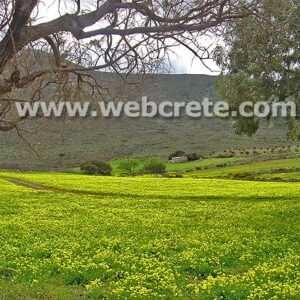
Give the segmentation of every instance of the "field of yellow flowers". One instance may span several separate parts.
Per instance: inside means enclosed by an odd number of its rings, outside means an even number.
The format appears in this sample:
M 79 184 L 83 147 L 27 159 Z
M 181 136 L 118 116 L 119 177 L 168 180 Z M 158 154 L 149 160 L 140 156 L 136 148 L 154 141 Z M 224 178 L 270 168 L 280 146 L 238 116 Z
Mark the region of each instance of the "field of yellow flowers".
M 0 299 L 73 299 L 268 299 L 299 299 L 300 281 L 300 183 L 249 182 L 211 179 L 191 179 L 92 177 L 82 175 L 18 173 L 0 172 Z M 24 187 L 24 182 L 31 183 Z

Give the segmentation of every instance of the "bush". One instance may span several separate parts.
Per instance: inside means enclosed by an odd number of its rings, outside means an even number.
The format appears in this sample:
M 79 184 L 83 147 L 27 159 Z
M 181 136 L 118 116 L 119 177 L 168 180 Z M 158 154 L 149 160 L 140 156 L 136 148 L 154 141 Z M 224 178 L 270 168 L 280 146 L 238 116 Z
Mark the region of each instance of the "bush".
M 226 166 L 226 164 L 218 164 L 214 167 L 218 168 L 222 168 Z
M 170 154 L 168 159 L 171 160 L 172 160 L 173 157 L 178 157 L 185 156 L 186 155 L 184 151 L 180 151 L 180 150 L 175 152 L 171 154 Z
M 235 156 L 232 154 L 220 154 L 215 157 L 220 158 L 231 158 Z
M 85 173 L 85 174 L 92 175 L 97 174 L 98 170 L 98 168 L 93 164 L 88 162 L 84 162 L 80 167 L 81 171 Z
M 124 160 L 120 161 L 118 168 L 120 169 L 122 173 L 132 175 L 136 174 L 137 167 L 139 166 L 139 161 L 135 159 L 131 158 L 126 158 L 128 159 L 122 159 Z
M 181 174 L 170 174 L 166 173 L 162 175 L 166 178 L 183 178 L 183 175 Z
M 107 176 L 111 175 L 112 169 L 112 167 L 108 164 L 104 162 L 100 161 L 92 160 L 94 161 L 87 161 L 81 164 L 80 168 L 85 174 L 92 175 L 102 175 Z
M 201 157 L 199 154 L 195 153 L 190 153 L 192 154 L 188 154 L 187 158 L 188 156 L 188 161 L 196 161 L 200 159 Z
M 164 162 L 159 159 L 154 158 L 149 160 L 145 163 L 143 170 L 145 173 L 152 174 L 164 174 L 166 170 L 166 166 Z
M 247 172 L 245 173 L 240 173 L 230 174 L 228 175 L 232 176 L 233 179 L 240 180 L 255 180 L 255 176 L 251 173 L 247 173 Z

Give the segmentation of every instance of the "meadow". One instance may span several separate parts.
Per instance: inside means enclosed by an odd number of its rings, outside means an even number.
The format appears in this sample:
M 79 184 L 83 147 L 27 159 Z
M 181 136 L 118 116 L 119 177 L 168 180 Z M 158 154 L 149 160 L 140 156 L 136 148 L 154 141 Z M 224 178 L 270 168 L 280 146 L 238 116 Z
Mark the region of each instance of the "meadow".
M 300 255 L 299 239 L 300 225 L 300 183 L 283 183 L 187 178 L 149 178 L 143 177 L 129 178 L 88 176 L 76 174 L 42 173 L 26 173 L 2 171 L 0 175 L 0 239 L 0 299 L 191 299 L 299 299 Z
M 198 171 L 196 170 L 184 175 L 188 177 L 209 178 L 243 178 L 245 177 L 254 180 L 264 180 L 293 181 L 300 181 L 300 161 L 299 157 L 295 157 L 295 158 L 277 159 L 262 161 L 246 162 L 244 165 L 242 160 L 241 163 L 243 164 L 238 164 L 230 166 L 226 166 L 226 165 L 221 168 L 211 168 Z
M 198 168 L 214 167 L 220 164 L 224 164 L 237 163 L 247 160 L 247 158 L 245 157 L 238 157 L 218 158 L 214 157 L 212 158 L 208 158 L 198 161 L 191 161 L 180 163 L 173 163 L 165 159 L 161 160 L 166 164 L 166 170 L 169 172 L 179 172 L 191 170 Z M 115 175 L 119 175 L 120 173 L 119 165 L 122 160 L 122 157 L 121 159 L 117 159 L 110 161 L 110 163 L 113 169 L 113 171 Z M 137 171 L 142 169 L 143 165 L 147 160 L 148 159 L 139 159 L 138 157 L 137 161 L 139 162 L 139 167 L 138 165 Z

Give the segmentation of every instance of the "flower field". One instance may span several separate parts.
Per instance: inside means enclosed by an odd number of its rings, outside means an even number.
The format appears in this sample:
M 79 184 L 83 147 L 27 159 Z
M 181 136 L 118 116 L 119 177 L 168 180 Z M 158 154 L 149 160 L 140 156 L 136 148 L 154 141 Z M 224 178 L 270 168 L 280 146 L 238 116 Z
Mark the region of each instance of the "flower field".
M 299 299 L 300 281 L 300 183 L 248 182 L 212 179 L 192 179 L 92 177 L 79 175 L 0 172 L 0 299 L 201 299 Z M 32 186 L 22 186 L 16 181 L 29 182 Z

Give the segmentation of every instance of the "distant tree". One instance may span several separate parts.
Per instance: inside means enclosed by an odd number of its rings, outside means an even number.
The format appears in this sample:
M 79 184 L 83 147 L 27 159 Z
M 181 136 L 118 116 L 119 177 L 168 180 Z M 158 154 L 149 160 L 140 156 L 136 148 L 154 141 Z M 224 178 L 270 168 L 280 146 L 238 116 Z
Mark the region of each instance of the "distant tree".
M 202 157 L 197 153 L 191 153 L 187 155 L 188 161 L 196 161 L 200 159 Z
M 83 163 L 80 167 L 81 171 L 86 174 L 89 175 L 94 175 L 98 174 L 98 169 L 96 165 L 90 162 L 87 162 Z
M 112 172 L 112 167 L 107 163 L 101 161 L 93 160 L 91 161 L 87 161 L 81 164 L 80 168 L 85 174 L 92 175 L 97 175 L 110 176 Z
M 166 171 L 166 165 L 164 162 L 157 158 L 151 158 L 153 159 L 149 159 L 145 164 L 143 168 L 143 170 L 145 173 L 154 174 L 164 174 Z
M 139 165 L 139 161 L 135 159 L 131 158 L 126 158 L 128 159 L 122 159 L 120 162 L 118 167 L 123 173 L 131 175 L 135 175 L 137 170 L 137 168 Z
M 225 48 L 218 47 L 215 52 L 215 56 L 218 62 L 223 68 L 223 75 L 217 83 L 217 90 L 220 97 L 228 101 L 232 109 L 238 111 L 239 104 L 243 101 L 250 101 L 254 103 L 261 101 L 266 101 L 273 102 L 294 100 L 298 105 L 298 112 L 299 114 L 300 96 L 300 11 L 299 1 L 289 0 L 279 0 L 275 1 L 265 0 L 261 0 L 259 8 L 257 12 L 262 18 L 257 18 L 254 14 L 230 24 L 232 28 L 228 28 L 226 35 L 224 36 Z M 256 117 L 250 118 L 244 118 L 239 115 L 234 124 L 237 135 L 246 133 L 250 136 L 258 131 L 259 125 L 259 121 Z M 299 125 L 295 119 L 288 117 L 288 126 L 289 136 L 295 136 Z M 272 116 L 271 114 L 266 119 L 271 120 Z

